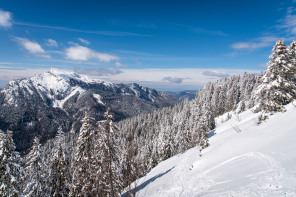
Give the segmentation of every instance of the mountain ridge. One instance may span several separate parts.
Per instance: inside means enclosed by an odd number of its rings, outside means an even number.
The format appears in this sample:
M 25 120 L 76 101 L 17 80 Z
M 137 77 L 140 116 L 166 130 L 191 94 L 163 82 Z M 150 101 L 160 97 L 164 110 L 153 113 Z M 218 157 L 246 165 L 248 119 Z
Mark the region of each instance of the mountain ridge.
M 0 128 L 3 130 L 9 129 L 15 132 L 14 137 L 18 150 L 25 150 L 30 147 L 26 141 L 27 139 L 31 143 L 35 135 L 39 135 L 41 142 L 45 142 L 46 140 L 54 137 L 58 127 L 60 126 L 66 131 L 78 131 L 81 125 L 80 121 L 86 111 L 97 120 L 103 119 L 103 114 L 107 107 L 111 107 L 115 122 L 140 113 L 150 112 L 159 108 L 172 106 L 178 102 L 177 98 L 165 93 L 157 91 L 153 89 L 141 86 L 135 83 L 131 84 L 115 84 L 92 78 L 85 75 L 80 75 L 76 73 L 64 71 L 56 69 L 51 69 L 44 73 L 33 76 L 35 77 L 21 79 L 10 81 L 6 87 L 0 90 Z

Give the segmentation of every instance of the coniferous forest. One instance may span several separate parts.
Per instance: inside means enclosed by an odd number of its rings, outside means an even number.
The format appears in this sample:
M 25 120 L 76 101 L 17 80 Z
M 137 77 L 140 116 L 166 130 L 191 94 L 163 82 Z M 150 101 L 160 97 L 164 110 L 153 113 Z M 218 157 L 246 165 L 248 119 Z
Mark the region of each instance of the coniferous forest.
M 241 112 L 252 108 L 253 112 L 258 114 L 257 125 L 264 124 L 264 121 L 277 112 L 285 112 L 285 106 L 296 99 L 296 42 L 294 41 L 287 47 L 284 42 L 279 40 L 274 45 L 267 70 L 257 75 L 251 72 L 220 79 L 215 82 L 208 82 L 203 89 L 199 90 L 194 100 L 186 100 L 172 107 L 167 107 L 148 113 L 141 114 L 118 122 L 113 122 L 112 109 L 108 108 L 104 115 L 104 120 L 97 121 L 87 113 L 85 113 L 79 133 L 63 131 L 62 126 L 57 130 L 55 138 L 41 145 L 37 136 L 28 154 L 21 155 L 15 151 L 16 147 L 13 141 L 13 131 L 0 131 L 0 196 L 38 196 L 42 197 L 51 196 L 57 197 L 66 196 L 97 196 L 101 197 L 110 196 L 136 196 L 136 191 L 131 183 L 143 176 L 160 162 L 198 145 L 202 157 L 202 150 L 211 145 L 208 140 L 215 130 L 216 123 L 215 118 L 233 110 L 238 117 Z M 231 118 L 229 113 L 225 121 Z

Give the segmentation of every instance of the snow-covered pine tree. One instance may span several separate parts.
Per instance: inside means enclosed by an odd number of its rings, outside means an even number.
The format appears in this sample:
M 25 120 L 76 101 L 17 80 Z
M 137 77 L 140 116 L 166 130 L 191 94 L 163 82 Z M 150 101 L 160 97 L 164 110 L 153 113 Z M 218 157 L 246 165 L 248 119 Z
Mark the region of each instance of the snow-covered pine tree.
M 106 120 L 98 122 L 99 131 L 97 131 L 102 133 L 103 139 L 101 148 L 103 149 L 102 168 L 103 173 L 102 176 L 102 181 L 103 179 L 102 185 L 101 192 L 102 190 L 101 196 L 109 196 L 114 197 L 119 196 L 122 188 L 122 181 L 120 163 L 119 154 L 120 156 L 119 136 L 119 130 L 112 122 L 113 117 L 110 113 L 110 108 L 108 108 L 104 115 Z
M 209 132 L 213 129 L 215 128 L 215 123 L 214 116 L 212 111 L 208 106 L 204 105 L 203 107 L 202 105 L 202 110 L 198 124 L 198 129 L 197 127 L 199 137 L 198 142 L 200 153 L 200 157 L 201 155 L 201 151 L 205 148 L 209 146 L 208 137 L 209 139 Z
M 21 165 L 21 159 L 19 153 L 15 151 L 15 145 L 13 141 L 12 136 L 13 132 L 11 131 L 7 131 L 6 134 L 1 130 L 0 131 L 0 196 L 11 197 L 17 197 L 22 195 L 22 177 L 24 173 L 24 171 Z
M 288 60 L 289 60 L 287 68 L 287 76 L 286 76 L 289 80 L 294 82 L 295 84 L 296 82 L 296 41 L 294 40 L 290 45 L 288 49 Z
M 86 113 L 82 121 L 82 124 L 77 142 L 73 167 L 75 168 L 74 173 L 72 179 L 72 184 L 70 190 L 70 196 L 96 196 L 97 194 L 95 186 L 95 175 L 93 172 L 93 166 L 96 165 L 93 156 L 93 149 L 94 151 L 93 144 L 94 146 L 93 140 L 94 130 L 91 124 L 91 120 Z
M 25 172 L 26 172 L 25 179 L 26 184 L 24 190 L 24 195 L 27 197 L 44 196 L 44 189 L 45 185 L 44 178 L 44 174 L 45 168 L 41 154 L 39 139 L 35 137 L 31 151 L 28 154 L 26 159 L 26 163 Z
M 258 87 L 257 91 L 260 101 L 260 106 L 254 111 L 259 112 L 257 111 L 270 112 L 285 111 L 284 105 L 285 105 L 292 101 L 296 96 L 296 84 L 287 76 L 290 76 L 290 70 L 288 65 L 289 61 L 287 53 L 287 47 L 282 40 L 278 40 L 273 48 L 273 52 L 270 57 L 272 59 L 268 63 L 268 68 L 263 77 L 263 83 Z
M 50 164 L 49 179 L 48 185 L 47 185 L 50 189 L 50 196 L 55 197 L 63 197 L 68 196 L 69 190 L 69 181 L 67 176 L 67 172 L 69 167 L 66 161 L 65 146 L 65 135 L 61 127 L 59 127 L 58 130 L 55 140 L 56 141 L 56 145 L 54 148 L 53 157 Z
M 126 140 L 127 140 L 124 144 L 123 146 L 121 166 L 121 171 L 123 188 L 127 188 L 126 192 L 127 196 L 135 196 L 135 192 L 137 192 L 133 189 L 137 186 L 135 184 L 131 185 L 134 181 L 144 174 L 143 169 L 142 162 L 137 158 L 136 157 L 137 153 L 136 152 L 136 148 L 134 145 L 134 139 L 133 134 L 131 131 L 127 134 L 128 136 Z

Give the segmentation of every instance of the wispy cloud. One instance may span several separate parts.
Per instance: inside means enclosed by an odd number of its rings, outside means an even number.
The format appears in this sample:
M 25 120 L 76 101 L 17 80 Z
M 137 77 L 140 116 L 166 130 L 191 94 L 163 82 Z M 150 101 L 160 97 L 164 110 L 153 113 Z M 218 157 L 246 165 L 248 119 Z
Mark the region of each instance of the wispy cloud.
M 296 15 L 295 13 L 296 9 L 294 7 L 290 7 L 288 8 L 287 9 L 286 16 L 282 19 L 280 21 L 281 24 L 277 26 L 279 29 L 283 29 L 286 30 L 287 33 L 295 35 L 296 33 Z
M 52 39 L 48 39 L 46 43 L 47 46 L 52 47 L 58 47 L 58 43 L 54 40 Z
M 161 80 L 166 81 L 170 83 L 172 83 L 181 84 L 183 81 L 184 80 L 187 78 L 174 77 L 165 77 Z
M 50 58 L 50 56 L 46 54 L 45 55 L 45 51 L 37 42 L 31 41 L 25 38 L 15 37 L 14 39 L 25 49 L 30 53 L 38 57 L 41 57 Z
M 292 38 L 288 37 L 281 37 L 270 35 L 272 36 L 264 36 L 256 38 L 249 42 L 237 42 L 232 44 L 231 46 L 233 49 L 240 50 L 253 50 L 261 48 L 273 46 L 277 40 L 289 40 Z
M 119 57 L 112 55 L 104 53 L 100 53 L 93 50 L 89 48 L 82 46 L 78 46 L 80 45 L 76 46 L 75 46 L 67 48 L 65 54 L 66 54 L 66 58 L 69 59 L 79 61 L 86 61 L 92 59 L 96 59 L 103 62 L 109 62 L 115 60 L 119 60 Z
M 258 64 L 259 67 L 262 67 L 266 69 L 267 66 L 268 68 L 268 64 L 266 63 L 261 63 L 263 64 Z
M 274 29 L 273 33 L 269 32 L 270 33 L 266 35 L 268 36 L 262 36 L 251 40 L 246 42 L 237 42 L 232 44 L 231 46 L 233 49 L 240 50 L 252 50 L 273 46 L 277 40 L 281 40 L 290 41 L 294 39 L 295 39 L 296 31 L 296 8 L 292 7 L 288 7 L 290 8 L 287 8 L 286 15 L 281 19 L 276 22 L 279 24 L 272 28 Z M 282 36 L 277 36 L 277 35 L 281 35 Z
M 0 26 L 4 27 L 8 27 L 12 26 L 12 14 L 10 12 L 6 11 L 4 11 L 0 9 Z
M 45 28 L 49 29 L 53 29 L 65 31 L 76 32 L 90 34 L 104 35 L 109 36 L 151 36 L 149 35 L 140 34 L 128 32 L 114 31 L 98 31 L 84 30 L 72 28 L 65 27 L 53 26 L 43 25 L 27 23 L 19 22 L 14 22 L 14 24 L 19 25 L 31 27 Z
M 0 65 L 8 65 L 13 64 L 15 63 L 9 62 L 0 62 Z
M 170 22 L 166 22 L 166 23 L 177 26 L 182 27 L 188 29 L 193 32 L 198 33 L 211 35 L 216 36 L 226 36 L 229 35 L 221 31 L 217 30 L 211 30 L 199 27 L 187 25 L 181 24 Z
M 115 62 L 114 65 L 116 67 L 127 67 L 127 65 L 125 64 L 123 64 L 119 62 Z
M 92 43 L 90 42 L 89 41 L 82 38 L 78 38 L 78 40 L 82 43 L 88 45 Z
M 202 28 L 196 27 L 192 27 L 192 31 L 199 33 L 200 33 L 217 36 L 226 36 L 229 34 L 224 33 L 221 31 L 210 30 Z
M 204 72 L 203 71 L 203 75 L 217 77 L 227 77 L 228 75 L 225 71 L 219 70 L 208 70 Z
M 270 46 L 271 43 L 261 42 L 238 42 L 233 44 L 230 46 L 234 49 L 256 49 L 265 47 Z
M 84 74 L 94 76 L 105 76 L 116 75 L 122 73 L 122 71 L 116 69 L 108 68 L 103 68 L 87 67 L 78 67 L 78 66 L 74 68 L 74 72 L 81 74 Z

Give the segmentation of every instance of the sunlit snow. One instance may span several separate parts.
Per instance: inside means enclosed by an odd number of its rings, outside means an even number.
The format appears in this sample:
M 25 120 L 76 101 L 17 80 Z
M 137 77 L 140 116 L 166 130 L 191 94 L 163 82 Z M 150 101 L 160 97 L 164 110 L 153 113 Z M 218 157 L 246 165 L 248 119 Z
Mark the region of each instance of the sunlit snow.
M 226 122 L 226 115 L 217 118 L 217 129 L 211 132 L 210 142 L 210 146 L 202 152 L 202 157 L 199 156 L 199 151 L 198 147 L 193 148 L 182 154 L 177 155 L 159 164 L 154 168 L 144 177 L 138 180 L 135 185 L 138 192 L 137 197 L 182 196 L 267 196 L 296 196 L 296 145 L 295 141 L 296 137 L 296 125 L 295 121 L 296 113 L 296 107 L 291 104 L 287 106 L 287 112 L 283 113 L 277 113 L 264 122 L 259 126 L 256 124 L 258 115 L 253 113 L 249 110 L 237 115 L 232 113 L 232 118 Z M 238 127 L 241 132 L 236 132 Z

